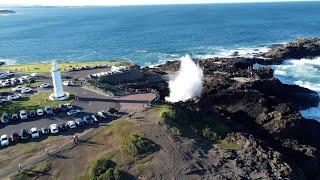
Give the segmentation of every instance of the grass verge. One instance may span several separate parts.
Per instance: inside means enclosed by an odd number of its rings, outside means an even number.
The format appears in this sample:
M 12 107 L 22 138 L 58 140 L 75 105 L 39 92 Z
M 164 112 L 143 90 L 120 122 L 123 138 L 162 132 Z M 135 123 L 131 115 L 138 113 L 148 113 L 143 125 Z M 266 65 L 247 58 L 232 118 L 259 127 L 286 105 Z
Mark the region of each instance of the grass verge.
M 0 70 L 8 70 L 17 72 L 34 73 L 41 73 L 46 74 L 51 72 L 51 62 L 47 62 L 45 63 L 26 64 L 8 65 L 4 66 L 0 66 Z M 69 69 L 82 67 L 87 66 L 109 65 L 117 66 L 126 65 L 131 65 L 131 63 L 122 61 L 88 61 L 86 62 L 59 62 L 59 66 L 62 72 L 65 72 L 69 70 Z
M 17 113 L 21 110 L 27 110 L 25 111 L 35 110 L 40 108 L 44 108 L 46 106 L 54 107 L 62 103 L 70 103 L 73 101 L 74 97 L 72 94 L 68 100 L 60 101 L 53 101 L 49 100 L 49 96 L 50 94 L 49 92 L 45 92 L 43 93 L 33 94 L 29 96 L 24 99 L 17 101 L 8 102 L 8 104 L 1 104 L 0 107 L 0 117 L 1 117 L 3 113 L 9 113 L 7 114 Z

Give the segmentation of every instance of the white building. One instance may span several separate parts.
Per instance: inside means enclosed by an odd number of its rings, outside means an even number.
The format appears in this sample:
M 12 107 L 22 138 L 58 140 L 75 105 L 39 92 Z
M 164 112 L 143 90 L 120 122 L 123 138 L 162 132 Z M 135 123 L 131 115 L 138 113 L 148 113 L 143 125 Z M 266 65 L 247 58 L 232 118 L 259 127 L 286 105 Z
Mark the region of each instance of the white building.
M 53 61 L 52 64 L 52 80 L 54 88 L 54 92 L 48 97 L 52 100 L 64 100 L 68 98 L 69 98 L 69 93 L 64 92 L 63 87 L 61 76 L 61 74 L 60 70 L 56 61 Z

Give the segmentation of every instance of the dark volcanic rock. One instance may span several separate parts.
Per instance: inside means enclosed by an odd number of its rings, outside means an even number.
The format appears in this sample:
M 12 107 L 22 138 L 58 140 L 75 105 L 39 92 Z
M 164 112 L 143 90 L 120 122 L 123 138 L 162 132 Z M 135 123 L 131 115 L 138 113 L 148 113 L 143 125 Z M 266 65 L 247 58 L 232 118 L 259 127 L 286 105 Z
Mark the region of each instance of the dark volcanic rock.
M 1 62 L 0 60 L 0 66 L 4 65 L 5 63 L 6 62 Z
M 279 60 L 284 60 L 293 58 L 297 59 L 311 57 L 309 58 L 315 57 L 320 55 L 320 41 L 319 37 L 314 39 L 297 39 L 287 44 L 279 46 L 273 47 L 272 47 L 270 51 L 262 55 L 265 57 Z
M 230 59 L 220 58 L 216 58 L 198 61 L 200 65 L 204 70 L 204 78 L 203 93 L 201 97 L 195 98 L 188 101 L 179 103 L 180 106 L 188 110 L 203 113 L 213 110 L 228 122 L 228 125 L 237 131 L 245 132 L 260 138 L 267 147 L 274 148 L 278 153 L 277 157 L 283 156 L 288 160 L 288 164 L 283 163 L 279 159 L 275 159 L 270 156 L 263 161 L 251 165 L 255 167 L 270 167 L 278 168 L 276 175 L 260 173 L 256 174 L 258 176 L 249 175 L 257 170 L 248 168 L 246 173 L 242 174 L 224 175 L 221 177 L 234 178 L 266 178 L 275 177 L 290 178 L 292 175 L 292 171 L 299 172 L 297 176 L 302 177 L 314 177 L 319 176 L 315 169 L 320 168 L 318 155 L 317 155 L 320 143 L 320 134 L 316 132 L 320 130 L 320 123 L 316 121 L 304 119 L 299 112 L 299 110 L 319 105 L 319 95 L 313 91 L 294 85 L 287 85 L 282 83 L 273 77 L 273 70 L 270 68 L 265 68 L 253 69 L 253 64 L 261 59 L 235 58 Z M 179 70 L 180 62 L 170 62 L 153 69 L 148 69 L 148 72 L 160 74 L 166 74 Z M 238 161 L 245 165 L 251 153 L 251 150 L 243 151 L 242 157 L 248 157 Z M 211 171 L 218 171 L 221 176 L 223 170 L 216 167 Z M 241 142 L 241 138 L 237 140 L 242 147 L 245 142 Z M 235 172 L 233 169 L 229 172 Z

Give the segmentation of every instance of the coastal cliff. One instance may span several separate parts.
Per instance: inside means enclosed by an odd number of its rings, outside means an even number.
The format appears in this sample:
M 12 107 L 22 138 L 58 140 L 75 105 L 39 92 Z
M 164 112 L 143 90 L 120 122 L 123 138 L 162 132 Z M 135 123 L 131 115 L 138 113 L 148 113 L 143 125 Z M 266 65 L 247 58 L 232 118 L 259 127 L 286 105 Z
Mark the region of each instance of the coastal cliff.
M 303 40 L 295 40 L 288 44 L 275 47 L 265 54 L 270 59 L 244 58 L 237 57 L 231 58 L 217 58 L 197 60 L 204 71 L 204 83 L 202 95 L 189 101 L 172 104 L 188 114 L 196 115 L 194 120 L 183 122 L 177 121 L 170 125 L 181 130 L 188 128 L 202 138 L 206 138 L 203 133 L 204 128 L 214 128 L 210 125 L 216 121 L 223 122 L 231 131 L 226 135 L 215 131 L 211 132 L 217 141 L 222 138 L 229 143 L 235 143 L 242 147 L 229 150 L 225 149 L 219 150 L 214 148 L 206 152 L 199 147 L 205 158 L 198 160 L 202 171 L 196 171 L 204 178 L 216 178 L 220 177 L 233 179 L 242 178 L 299 178 L 303 179 L 320 178 L 319 170 L 320 166 L 319 158 L 320 140 L 320 122 L 303 118 L 299 111 L 308 108 L 317 106 L 319 102 L 319 95 L 311 90 L 294 85 L 287 85 L 282 83 L 277 79 L 273 77 L 273 70 L 267 66 L 254 70 L 253 65 L 258 62 L 266 64 L 278 64 L 288 58 L 302 58 L 318 56 L 320 52 L 319 39 Z M 175 61 L 166 63 L 155 68 L 144 68 L 140 70 L 144 74 L 142 79 L 136 79 L 129 82 L 122 82 L 115 85 L 123 89 L 135 89 L 152 88 L 158 91 L 162 100 L 169 95 L 167 76 L 171 73 L 179 70 L 180 62 Z M 213 115 L 214 119 L 203 121 L 209 116 Z

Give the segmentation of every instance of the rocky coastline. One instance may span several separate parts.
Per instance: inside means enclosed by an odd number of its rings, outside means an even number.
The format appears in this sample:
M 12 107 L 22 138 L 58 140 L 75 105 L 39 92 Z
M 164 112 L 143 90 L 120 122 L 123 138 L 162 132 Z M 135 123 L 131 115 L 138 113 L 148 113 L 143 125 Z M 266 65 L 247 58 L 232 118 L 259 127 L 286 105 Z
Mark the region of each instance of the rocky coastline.
M 12 10 L 1 10 L 0 8 L 0 14 L 16 14 L 16 12 Z
M 196 60 L 204 70 L 204 85 L 202 95 L 185 102 L 181 102 L 174 104 L 187 111 L 196 114 L 200 117 L 204 117 L 209 113 L 226 123 L 232 132 L 227 135 L 228 141 L 240 144 L 241 148 L 230 152 L 215 152 L 213 157 L 207 155 L 209 159 L 202 161 L 205 170 L 204 177 L 211 178 L 236 178 L 297 179 L 315 179 L 320 178 L 320 157 L 319 153 L 320 147 L 320 123 L 315 120 L 303 118 L 299 112 L 300 110 L 317 106 L 319 102 L 319 95 L 311 90 L 294 85 L 287 85 L 282 83 L 277 79 L 273 77 L 273 70 L 267 66 L 257 69 L 252 68 L 255 63 L 266 64 L 279 64 L 289 58 L 308 58 L 320 55 L 320 39 L 299 39 L 285 45 L 279 45 L 271 48 L 269 52 L 262 55 L 268 59 L 235 57 L 231 58 L 216 58 L 200 60 Z M 167 79 L 167 75 L 179 69 L 180 62 L 166 62 L 166 63 L 155 68 L 142 68 L 136 67 L 136 70 L 144 74 L 142 79 L 134 79 L 129 82 L 122 82 L 115 85 L 124 89 L 135 89 L 152 88 L 158 91 L 162 100 L 169 94 Z M 221 166 L 218 166 L 217 161 L 222 162 Z M 231 153 L 231 157 L 224 157 Z M 228 165 L 223 166 L 223 162 Z M 219 158 L 215 157 L 219 154 Z

